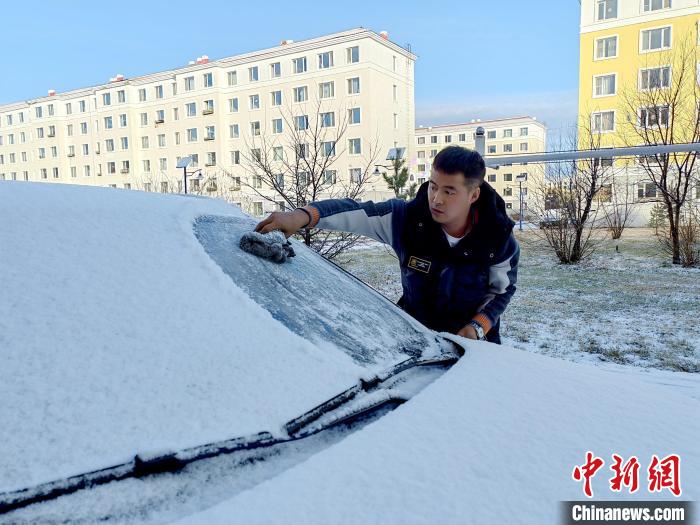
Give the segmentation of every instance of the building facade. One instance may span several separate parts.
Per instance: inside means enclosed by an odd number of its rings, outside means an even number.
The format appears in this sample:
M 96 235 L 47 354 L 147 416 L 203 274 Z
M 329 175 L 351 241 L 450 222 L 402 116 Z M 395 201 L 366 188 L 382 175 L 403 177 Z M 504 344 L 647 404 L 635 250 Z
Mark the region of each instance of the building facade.
M 276 209 L 274 191 L 262 185 L 249 192 L 254 185 L 247 162 L 256 143 L 277 144 L 275 152 L 287 160 L 298 153 L 287 148 L 291 125 L 302 132 L 322 119 L 333 161 L 332 176 L 340 185 L 374 162 L 383 162 L 390 148 L 406 148 L 410 156 L 414 142 L 414 55 L 389 40 L 387 35 L 362 28 L 298 42 L 284 41 L 277 47 L 211 61 L 203 56 L 184 67 L 134 78 L 115 77 L 105 84 L 63 93 L 50 92 L 46 97 L 0 106 L 0 179 L 91 185 L 165 192 L 183 191 L 183 170 L 176 167 L 181 158 L 191 156 L 189 172 L 198 174 L 189 180 L 190 190 L 206 192 L 208 188 L 226 189 L 226 196 L 257 215 Z M 393 194 L 379 176 L 366 183 L 366 198 L 383 199 Z M 332 134 L 342 121 L 345 125 L 336 145 Z M 201 180 L 215 183 L 201 187 Z M 272 200 L 262 199 L 259 194 L 269 195 Z M 379 153 L 374 161 L 371 152 Z
M 475 121 L 468 123 L 417 127 L 415 131 L 415 152 L 411 160 L 411 180 L 420 184 L 429 179 L 432 160 L 441 149 L 451 144 L 475 149 L 475 132 L 478 127 L 484 127 L 486 134 L 486 156 L 493 157 L 545 152 L 547 127 L 533 118 L 528 116 L 493 120 Z M 526 174 L 528 179 L 522 185 L 523 215 L 527 216 L 528 202 L 532 192 L 527 187 L 534 188 L 543 177 L 542 165 L 516 164 L 503 165 L 497 169 L 488 168 L 486 179 L 505 200 L 509 214 L 520 213 L 520 185 L 515 178 L 519 175 Z
M 579 108 L 580 129 L 589 130 L 595 137 L 596 145 L 607 146 L 642 145 L 651 141 L 642 139 L 640 131 L 657 127 L 662 134 L 675 110 L 689 104 L 683 111 L 696 112 L 694 92 L 697 88 L 700 35 L 700 0 L 581 0 Z M 659 194 L 647 173 L 640 165 L 644 159 L 616 159 L 607 161 L 613 173 L 614 182 L 610 191 L 622 192 L 637 204 L 634 225 L 646 225 L 652 207 L 659 201 Z M 682 81 L 689 87 L 680 89 L 675 107 L 669 112 L 671 104 L 664 102 L 675 85 L 682 87 L 680 75 L 687 77 Z M 700 203 L 700 183 L 691 187 L 690 203 Z M 688 54 L 690 54 L 690 66 L 682 73 L 680 65 Z M 690 136 L 686 139 L 676 137 L 675 143 L 695 140 Z M 691 127 L 677 118 L 677 126 Z M 582 148 L 591 146 L 580 143 Z

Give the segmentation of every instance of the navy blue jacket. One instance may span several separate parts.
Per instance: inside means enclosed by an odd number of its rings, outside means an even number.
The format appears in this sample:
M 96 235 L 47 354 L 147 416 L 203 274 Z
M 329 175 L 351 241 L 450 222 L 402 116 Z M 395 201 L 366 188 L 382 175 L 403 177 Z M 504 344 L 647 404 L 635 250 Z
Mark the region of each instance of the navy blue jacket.
M 456 333 L 473 319 L 483 327 L 489 341 L 500 343 L 500 319 L 516 289 L 519 246 L 512 233 L 514 223 L 506 214 L 504 201 L 487 182 L 482 185 L 479 199 L 471 206 L 472 230 L 453 247 L 449 245 L 441 225 L 433 220 L 429 210 L 426 181 L 419 189 L 415 199 L 408 202 L 398 199 L 378 203 L 354 201 L 350 199 L 333 199 L 314 202 L 307 208 L 313 215 L 312 224 L 319 228 L 361 234 L 391 245 L 400 260 L 403 294 L 398 304 L 408 313 L 432 330 Z

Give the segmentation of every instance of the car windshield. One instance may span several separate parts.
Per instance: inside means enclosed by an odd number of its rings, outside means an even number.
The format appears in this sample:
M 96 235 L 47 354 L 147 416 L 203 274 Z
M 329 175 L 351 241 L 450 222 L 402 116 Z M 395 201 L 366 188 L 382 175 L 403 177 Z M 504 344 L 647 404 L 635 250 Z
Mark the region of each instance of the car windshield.
M 292 331 L 320 346 L 334 344 L 359 363 L 368 364 L 385 363 L 407 355 L 417 355 L 435 342 L 435 335 L 375 291 L 320 256 L 297 241 L 293 241 L 296 256 L 281 264 L 259 258 L 239 249 L 241 235 L 252 230 L 256 223 L 253 219 L 224 216 L 202 216 L 195 221 L 195 234 L 206 251 L 229 277 L 252 298 Z

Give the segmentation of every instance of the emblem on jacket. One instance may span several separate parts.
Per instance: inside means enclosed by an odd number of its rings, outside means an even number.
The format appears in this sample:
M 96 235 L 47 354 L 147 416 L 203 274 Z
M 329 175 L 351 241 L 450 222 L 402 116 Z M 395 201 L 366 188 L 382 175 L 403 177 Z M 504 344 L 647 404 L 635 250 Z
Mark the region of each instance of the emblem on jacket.
M 411 256 L 408 263 L 408 267 L 415 270 L 425 273 L 429 273 L 431 265 L 430 261 L 413 256 Z

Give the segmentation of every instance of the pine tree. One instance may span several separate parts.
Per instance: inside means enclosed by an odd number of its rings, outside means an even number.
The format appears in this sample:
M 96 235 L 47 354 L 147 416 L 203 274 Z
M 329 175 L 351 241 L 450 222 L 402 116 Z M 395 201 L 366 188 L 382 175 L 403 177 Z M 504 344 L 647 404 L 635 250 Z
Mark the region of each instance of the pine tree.
M 658 236 L 659 228 L 665 227 L 667 218 L 667 211 L 662 203 L 658 203 L 650 210 L 649 227 L 655 228 L 655 235 Z

